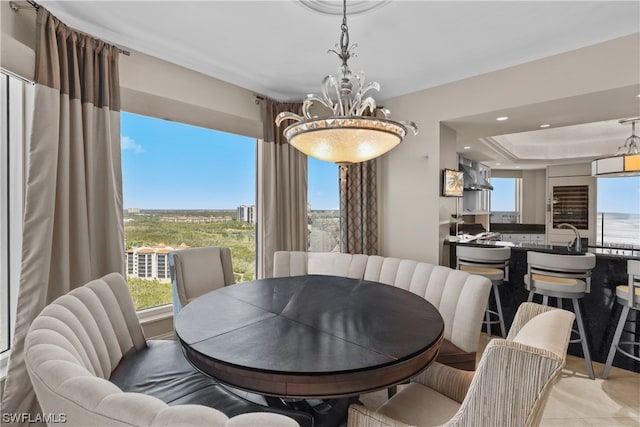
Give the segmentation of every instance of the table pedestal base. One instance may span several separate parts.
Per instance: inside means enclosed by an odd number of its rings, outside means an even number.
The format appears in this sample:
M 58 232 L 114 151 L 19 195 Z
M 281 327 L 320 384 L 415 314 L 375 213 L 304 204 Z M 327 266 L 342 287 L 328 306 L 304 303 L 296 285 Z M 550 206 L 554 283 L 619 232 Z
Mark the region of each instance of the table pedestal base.
M 361 404 L 358 397 L 350 397 L 327 399 L 289 399 L 262 395 L 242 390 L 227 385 L 223 385 L 229 392 L 243 399 L 256 404 L 270 408 L 285 414 L 292 411 L 303 413 L 312 418 L 313 422 L 308 425 L 301 425 L 301 427 L 347 427 L 347 420 L 348 408 L 351 403 L 357 403 Z
M 271 397 L 264 397 L 269 407 L 285 410 L 290 410 L 303 412 L 312 416 L 314 421 L 313 427 L 346 427 L 347 423 L 348 408 L 351 403 L 360 403 L 357 397 L 330 399 L 325 400 L 317 399 L 293 400 Z

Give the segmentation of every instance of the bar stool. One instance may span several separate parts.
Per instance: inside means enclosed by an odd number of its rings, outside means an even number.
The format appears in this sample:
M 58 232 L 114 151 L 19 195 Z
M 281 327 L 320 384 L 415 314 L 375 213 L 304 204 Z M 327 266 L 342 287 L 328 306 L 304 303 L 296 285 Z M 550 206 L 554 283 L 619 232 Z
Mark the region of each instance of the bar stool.
M 500 324 L 501 336 L 505 339 L 506 333 L 499 292 L 499 286 L 508 280 L 509 260 L 511 255 L 511 251 L 509 247 L 502 247 L 488 248 L 456 245 L 457 269 L 473 274 L 483 276 L 491 280 L 496 306 L 496 310 L 491 310 L 489 301 L 488 300 L 484 324 L 487 325 L 487 333 L 492 336 L 491 327 L 492 324 Z M 497 317 L 496 321 L 491 318 L 492 315 Z
M 640 361 L 640 357 L 636 356 L 620 347 L 623 346 L 640 346 L 640 342 L 632 341 L 620 341 L 622 333 L 624 329 L 630 309 L 636 310 L 640 314 L 640 261 L 634 260 L 627 260 L 628 285 L 617 286 L 616 289 L 617 302 L 622 305 L 622 312 L 619 319 L 605 365 L 602 378 L 607 379 L 616 351 L 637 361 Z M 638 313 L 635 318 L 638 319 Z
M 591 270 L 595 267 L 596 259 L 594 254 L 590 253 L 579 255 L 565 255 L 528 251 L 527 256 L 528 268 L 524 280 L 526 288 L 529 292 L 528 301 L 532 301 L 535 293 L 543 296 L 543 305 L 548 305 L 548 297 L 555 297 L 557 301 L 557 307 L 562 308 L 562 299 L 571 299 L 575 313 L 578 330 L 571 330 L 580 337 L 569 342 L 573 343 L 581 342 L 588 373 L 591 380 L 595 378 L 583 320 L 578 301 L 590 292 L 591 278 Z

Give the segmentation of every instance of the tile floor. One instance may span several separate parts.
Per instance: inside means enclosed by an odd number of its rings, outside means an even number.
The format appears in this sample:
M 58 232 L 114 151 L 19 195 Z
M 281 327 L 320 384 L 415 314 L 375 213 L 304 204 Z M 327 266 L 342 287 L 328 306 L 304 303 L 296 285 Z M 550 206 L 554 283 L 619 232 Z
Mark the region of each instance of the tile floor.
M 628 426 L 640 426 L 640 374 L 613 367 L 607 380 L 601 379 L 604 364 L 594 362 L 595 380 L 590 380 L 587 375 L 584 359 L 568 355 L 567 362 L 560 378 L 553 388 L 544 411 L 541 426 L 546 427 L 567 427 L 598 426 L 605 427 Z M 386 390 L 361 396 L 361 400 L 366 407 L 375 408 L 383 403 L 386 398 Z M 481 349 L 489 340 L 489 335 L 481 334 Z

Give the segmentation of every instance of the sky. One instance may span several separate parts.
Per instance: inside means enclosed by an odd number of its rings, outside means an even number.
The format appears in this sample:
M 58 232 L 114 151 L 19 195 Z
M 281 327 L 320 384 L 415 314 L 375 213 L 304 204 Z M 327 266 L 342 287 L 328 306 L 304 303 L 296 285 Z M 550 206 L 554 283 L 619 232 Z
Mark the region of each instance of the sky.
M 602 178 L 598 178 L 597 185 L 597 208 L 598 212 L 608 212 L 634 214 L 640 215 L 640 176 L 622 178 L 616 177 Z
M 241 205 L 254 205 L 256 198 L 256 139 L 169 121 L 123 112 L 121 116 L 121 130 L 124 209 L 132 207 L 143 209 L 235 209 Z M 337 209 L 339 205 L 337 165 L 310 159 L 309 166 L 309 199 L 312 209 Z

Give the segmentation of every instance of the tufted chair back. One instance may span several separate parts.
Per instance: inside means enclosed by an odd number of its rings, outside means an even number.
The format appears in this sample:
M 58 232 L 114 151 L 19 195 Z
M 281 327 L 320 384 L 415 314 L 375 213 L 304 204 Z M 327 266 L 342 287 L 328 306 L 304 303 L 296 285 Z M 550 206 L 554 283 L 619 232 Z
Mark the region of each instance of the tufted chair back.
M 458 347 L 467 352 L 476 352 L 480 334 L 480 326 L 486 307 L 491 287 L 490 281 L 483 277 L 470 274 L 443 266 L 403 259 L 377 256 L 369 256 L 364 276 L 365 280 L 375 281 L 395 286 L 409 291 L 424 298 L 438 309 L 444 320 L 445 328 L 444 337 Z
M 194 299 L 213 290 L 230 285 L 235 284 L 231 252 L 228 247 L 210 247 L 198 247 L 169 252 L 169 262 L 172 284 L 174 314 L 178 313 L 182 308 Z

